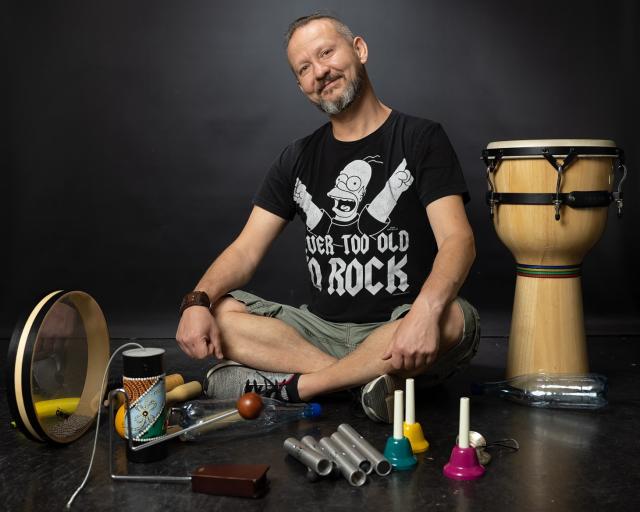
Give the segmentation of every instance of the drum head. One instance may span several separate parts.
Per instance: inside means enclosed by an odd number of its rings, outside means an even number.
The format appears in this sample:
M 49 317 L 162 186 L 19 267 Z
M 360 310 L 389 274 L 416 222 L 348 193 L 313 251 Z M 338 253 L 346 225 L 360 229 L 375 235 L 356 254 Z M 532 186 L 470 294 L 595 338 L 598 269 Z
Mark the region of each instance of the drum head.
M 578 156 L 605 157 L 617 158 L 620 153 L 614 141 L 601 139 L 532 139 L 528 140 L 494 141 L 488 144 L 485 152 L 489 159 L 499 156 L 503 158 L 542 158 L 545 152 L 560 158 L 565 157 L 573 148 Z
M 91 427 L 101 402 L 100 389 L 109 358 L 109 336 L 104 315 L 95 300 L 86 293 L 78 291 L 56 291 L 46 296 L 16 325 L 10 343 L 7 364 L 7 394 L 13 421 L 20 430 L 31 439 L 58 444 L 67 444 L 77 439 Z

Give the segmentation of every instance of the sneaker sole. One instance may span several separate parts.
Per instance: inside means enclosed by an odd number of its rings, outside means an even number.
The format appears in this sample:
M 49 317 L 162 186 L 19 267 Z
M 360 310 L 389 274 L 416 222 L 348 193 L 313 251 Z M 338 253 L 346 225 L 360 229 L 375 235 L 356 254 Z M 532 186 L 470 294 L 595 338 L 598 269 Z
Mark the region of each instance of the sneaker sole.
M 364 411 L 367 416 L 374 421 L 392 424 L 394 411 L 394 391 L 399 388 L 397 387 L 394 379 L 390 376 L 385 374 L 373 380 L 363 387 L 361 403 Z

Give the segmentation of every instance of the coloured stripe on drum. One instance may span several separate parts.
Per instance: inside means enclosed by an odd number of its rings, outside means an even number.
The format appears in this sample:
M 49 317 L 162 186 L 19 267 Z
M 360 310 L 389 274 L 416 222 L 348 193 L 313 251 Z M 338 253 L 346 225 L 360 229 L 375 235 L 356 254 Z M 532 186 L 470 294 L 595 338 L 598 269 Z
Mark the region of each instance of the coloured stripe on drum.
M 517 264 L 516 269 L 517 276 L 540 278 L 569 278 L 580 277 L 581 273 L 581 265 L 551 266 L 537 265 Z

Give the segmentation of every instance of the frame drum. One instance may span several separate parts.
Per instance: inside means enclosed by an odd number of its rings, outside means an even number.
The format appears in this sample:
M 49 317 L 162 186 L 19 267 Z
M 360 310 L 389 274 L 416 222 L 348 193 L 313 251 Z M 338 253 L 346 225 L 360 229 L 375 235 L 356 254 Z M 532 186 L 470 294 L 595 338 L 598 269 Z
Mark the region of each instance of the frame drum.
M 610 140 L 562 139 L 491 142 L 483 152 L 489 188 L 487 199 L 496 232 L 515 258 L 517 278 L 508 350 L 507 378 L 530 373 L 551 373 L 582 374 L 588 372 L 581 289 L 581 264 L 584 257 L 601 236 L 606 224 L 608 205 L 614 200 L 622 210 L 621 179 L 617 191 L 613 192 L 615 164 L 627 175 L 623 162 L 623 152 Z
M 7 364 L 7 395 L 13 420 L 18 428 L 29 438 L 54 444 L 67 444 L 77 439 L 92 426 L 101 403 L 101 385 L 108 364 L 110 347 L 107 325 L 101 309 L 92 297 L 81 291 L 56 291 L 45 296 L 15 327 L 10 343 Z

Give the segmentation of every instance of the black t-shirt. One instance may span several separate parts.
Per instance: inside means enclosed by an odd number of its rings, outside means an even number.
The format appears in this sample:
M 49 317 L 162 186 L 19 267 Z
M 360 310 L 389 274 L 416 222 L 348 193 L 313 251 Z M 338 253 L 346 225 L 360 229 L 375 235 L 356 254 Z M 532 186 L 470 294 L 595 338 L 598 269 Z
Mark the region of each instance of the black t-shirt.
M 272 166 L 254 200 L 254 204 L 287 220 L 298 214 L 306 225 L 305 248 L 311 284 L 312 299 L 309 306 L 311 312 L 329 321 L 363 323 L 387 320 L 395 307 L 414 301 L 430 271 L 437 248 L 424 208 L 434 200 L 450 195 L 461 195 L 468 202 L 467 187 L 456 155 L 442 127 L 437 123 L 393 111 L 381 127 L 359 141 L 343 142 L 334 138 L 329 122 L 311 134 L 288 145 Z

